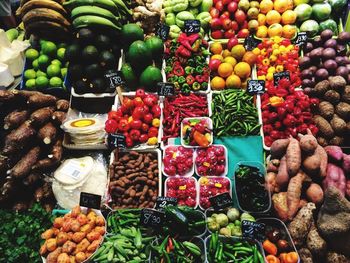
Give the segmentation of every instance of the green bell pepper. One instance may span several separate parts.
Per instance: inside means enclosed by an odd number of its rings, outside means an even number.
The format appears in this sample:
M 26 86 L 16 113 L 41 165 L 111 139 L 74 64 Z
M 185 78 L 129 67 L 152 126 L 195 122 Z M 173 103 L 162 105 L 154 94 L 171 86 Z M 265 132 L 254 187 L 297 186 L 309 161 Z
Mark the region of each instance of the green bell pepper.
M 195 7 L 199 6 L 202 2 L 202 0 L 189 0 L 189 2 L 190 6 Z
M 175 25 L 176 23 L 176 18 L 174 13 L 168 13 L 165 18 L 165 21 L 166 25 L 171 26 L 171 25 Z
M 179 12 L 183 11 L 187 9 L 189 4 L 188 1 L 189 0 L 165 0 L 163 3 L 163 5 L 165 13 L 168 13 Z
M 180 27 L 181 28 L 185 27 L 184 26 L 184 21 L 187 20 L 192 20 L 196 18 L 189 12 L 187 11 L 182 11 L 180 12 L 176 15 L 176 25 Z
M 203 0 L 200 7 L 200 11 L 203 12 L 209 12 L 211 8 L 213 5 L 213 0 Z
M 199 14 L 196 17 L 196 19 L 200 20 L 201 24 L 201 25 L 203 28 L 207 28 L 208 27 L 211 20 L 211 16 L 209 12 L 203 12 Z
M 174 39 L 178 38 L 179 34 L 180 36 L 181 30 L 177 25 L 171 25 L 170 28 L 169 34 L 170 38 Z

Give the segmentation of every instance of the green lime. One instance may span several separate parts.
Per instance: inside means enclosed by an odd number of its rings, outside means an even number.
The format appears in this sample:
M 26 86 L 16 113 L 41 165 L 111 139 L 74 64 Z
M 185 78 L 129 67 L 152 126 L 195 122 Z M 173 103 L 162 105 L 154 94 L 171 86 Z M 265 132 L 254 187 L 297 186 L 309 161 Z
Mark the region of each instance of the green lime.
M 35 59 L 32 63 L 32 67 L 36 70 L 40 69 L 39 68 L 39 66 L 38 59 Z
M 57 49 L 56 44 L 50 41 L 45 41 L 47 42 L 43 43 L 42 48 L 43 53 L 51 57 L 57 56 L 56 55 Z
M 62 47 L 63 48 L 59 48 L 57 51 L 57 58 L 62 61 L 64 60 L 65 53 L 66 49 Z
M 32 48 L 31 48 L 27 50 L 26 49 L 25 56 L 28 60 L 32 61 L 39 57 L 39 52 L 36 50 Z
M 35 81 L 36 87 L 39 89 L 43 89 L 47 87 L 49 83 L 49 81 L 46 77 L 42 76 L 38 77 L 37 77 Z
M 67 74 L 67 68 L 61 68 L 61 74 L 62 78 L 66 78 L 65 77 Z
M 47 74 L 44 72 L 40 70 L 39 69 L 36 73 L 36 77 L 38 77 L 42 76 L 47 77 Z
M 61 72 L 60 70 L 62 69 L 57 65 L 52 64 L 48 66 L 47 69 L 46 74 L 47 72 L 48 77 L 60 76 Z
M 57 77 L 52 77 L 49 81 L 49 86 L 52 87 L 62 87 L 63 82 L 61 78 Z
M 49 58 L 47 55 L 40 55 L 38 59 L 38 62 L 40 69 L 46 69 L 49 64 L 50 59 Z
M 60 60 L 56 59 L 55 59 L 51 61 L 51 64 L 54 65 L 58 65 L 60 68 L 62 66 L 62 62 Z
M 34 79 L 28 79 L 25 83 L 25 87 L 29 89 L 34 89 L 36 85 L 36 80 Z
M 36 73 L 34 69 L 27 69 L 26 71 L 25 69 L 24 75 L 25 79 L 35 79 L 36 77 Z

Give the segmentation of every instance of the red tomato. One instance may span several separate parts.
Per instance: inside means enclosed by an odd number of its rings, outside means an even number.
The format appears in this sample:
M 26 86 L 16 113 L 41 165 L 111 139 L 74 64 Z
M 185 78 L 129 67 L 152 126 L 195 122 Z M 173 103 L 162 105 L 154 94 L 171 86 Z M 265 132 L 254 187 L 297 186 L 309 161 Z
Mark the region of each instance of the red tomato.
M 133 119 L 136 120 L 142 119 L 142 118 L 144 115 L 145 114 L 144 107 L 140 106 L 139 106 L 135 108 L 132 114 Z
M 108 115 L 108 119 L 110 119 L 119 120 L 122 116 L 122 112 L 120 111 L 113 111 L 113 110 L 109 112 Z
M 228 5 L 231 1 L 232 0 L 222 0 L 223 5 Z
M 159 105 L 155 105 L 151 108 L 153 109 L 151 110 L 155 118 L 159 118 L 161 114 L 161 109 Z
M 211 71 L 216 71 L 221 63 L 222 62 L 218 59 L 211 59 L 209 62 L 209 67 Z
M 151 137 L 157 137 L 158 135 L 158 128 L 154 127 L 150 127 L 148 132 L 148 136 Z
M 129 99 L 131 98 L 124 97 L 123 100 L 123 107 L 124 105 L 127 110 L 132 110 L 134 107 L 133 100 Z
M 127 119 L 126 118 L 122 118 L 119 122 L 118 126 L 118 130 L 124 132 L 129 130 L 130 126 Z
M 135 93 L 136 97 L 139 97 L 143 99 L 145 95 L 145 93 L 144 89 L 137 89 L 136 91 L 136 95 Z
M 130 137 L 131 136 L 126 137 L 125 140 L 126 146 L 130 148 L 131 147 L 134 145 L 133 141 Z

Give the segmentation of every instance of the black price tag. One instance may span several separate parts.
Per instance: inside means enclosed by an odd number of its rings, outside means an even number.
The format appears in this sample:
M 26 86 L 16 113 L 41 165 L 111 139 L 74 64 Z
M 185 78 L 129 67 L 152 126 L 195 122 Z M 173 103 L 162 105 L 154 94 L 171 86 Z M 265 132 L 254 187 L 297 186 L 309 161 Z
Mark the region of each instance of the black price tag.
M 274 82 L 274 86 L 278 86 L 279 81 L 284 78 L 287 78 L 285 79 L 290 80 L 290 75 L 289 71 L 284 71 L 282 72 L 278 72 L 273 74 Z
M 199 33 L 201 28 L 201 25 L 200 20 L 185 20 L 184 23 L 184 31 L 186 34 L 190 34 Z
M 109 89 L 114 91 L 117 86 L 120 86 L 125 84 L 125 80 L 123 75 L 121 71 L 116 71 L 110 70 L 112 71 L 108 71 L 104 76 L 106 80 L 109 84 Z
M 171 96 L 175 95 L 175 87 L 173 83 L 167 82 L 159 82 L 157 83 L 157 87 L 158 95 L 161 96 Z
M 161 227 L 163 224 L 165 217 L 165 213 L 157 210 L 146 208 L 145 208 L 141 210 L 141 214 L 140 221 L 141 225 L 148 227 L 157 228 Z
M 244 43 L 245 49 L 250 51 L 257 47 L 262 41 L 258 39 L 256 39 L 253 35 L 249 35 L 249 36 L 245 38 Z
M 90 194 L 92 193 L 81 192 L 80 197 L 80 203 L 79 201 L 80 206 L 87 207 L 87 208 L 100 209 L 101 203 L 101 197 L 100 195 Z
M 304 46 L 307 42 L 308 38 L 306 32 L 299 32 L 297 35 L 295 42 L 295 45 L 298 46 Z
M 163 41 L 166 41 L 168 37 L 170 31 L 170 27 L 169 26 L 162 23 L 158 23 L 157 26 L 156 35 L 160 37 Z
M 211 204 L 214 208 L 215 209 L 220 209 L 225 208 L 231 206 L 232 206 L 233 203 L 232 198 L 228 192 L 226 192 L 209 198 L 209 200 Z
M 157 197 L 155 208 L 155 209 L 162 210 L 167 206 L 170 205 L 172 205 L 176 206 L 177 204 L 177 198 L 171 197 L 166 197 L 160 196 L 162 197 Z
M 108 134 L 107 140 L 108 146 L 110 149 L 121 148 L 126 148 L 125 136 L 122 134 Z
M 243 220 L 241 223 L 242 233 L 243 237 L 244 237 L 257 240 L 260 241 L 264 241 L 265 239 L 265 224 L 263 223 L 259 223 L 246 220 Z
M 263 80 L 248 80 L 247 92 L 252 95 L 259 94 L 263 94 L 265 90 L 265 81 Z

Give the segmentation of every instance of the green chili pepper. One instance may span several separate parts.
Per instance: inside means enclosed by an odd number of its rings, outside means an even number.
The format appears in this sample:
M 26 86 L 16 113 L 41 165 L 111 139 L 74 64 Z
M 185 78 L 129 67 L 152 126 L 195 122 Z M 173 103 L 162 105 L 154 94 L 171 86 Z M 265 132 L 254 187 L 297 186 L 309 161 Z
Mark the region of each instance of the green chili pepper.
M 195 69 L 195 73 L 199 74 L 203 73 L 203 67 L 201 66 L 197 66 Z
M 172 82 L 177 82 L 179 77 L 175 75 L 175 76 L 172 77 Z
M 177 82 L 178 80 L 179 84 L 182 84 L 186 82 L 186 78 L 183 76 L 179 76 Z

